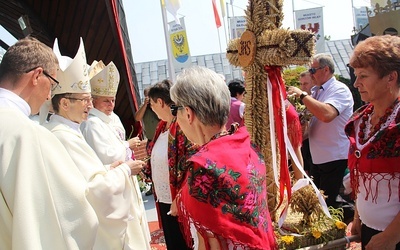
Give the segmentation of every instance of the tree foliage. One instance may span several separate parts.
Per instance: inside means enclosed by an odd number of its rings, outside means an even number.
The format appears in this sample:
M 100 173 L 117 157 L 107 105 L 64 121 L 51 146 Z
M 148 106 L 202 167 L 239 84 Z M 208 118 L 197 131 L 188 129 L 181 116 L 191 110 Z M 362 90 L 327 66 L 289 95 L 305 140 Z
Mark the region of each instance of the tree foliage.
M 299 66 L 295 68 L 289 68 L 284 70 L 283 73 L 283 77 L 286 86 L 294 86 L 298 87 L 300 86 L 299 79 L 300 74 L 304 71 L 308 69 L 307 68 L 303 66 Z

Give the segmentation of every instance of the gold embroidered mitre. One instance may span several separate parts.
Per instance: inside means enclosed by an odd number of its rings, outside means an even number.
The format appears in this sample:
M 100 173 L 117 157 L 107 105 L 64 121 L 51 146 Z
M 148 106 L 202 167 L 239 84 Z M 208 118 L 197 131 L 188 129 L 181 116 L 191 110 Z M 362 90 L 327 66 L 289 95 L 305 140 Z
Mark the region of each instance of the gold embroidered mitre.
M 106 67 L 102 61 L 98 62 L 95 61 L 91 66 L 89 73 L 91 77 L 90 80 L 92 91 L 92 96 L 96 96 L 115 97 L 117 92 L 120 79 L 119 73 L 114 63 L 110 62 Z

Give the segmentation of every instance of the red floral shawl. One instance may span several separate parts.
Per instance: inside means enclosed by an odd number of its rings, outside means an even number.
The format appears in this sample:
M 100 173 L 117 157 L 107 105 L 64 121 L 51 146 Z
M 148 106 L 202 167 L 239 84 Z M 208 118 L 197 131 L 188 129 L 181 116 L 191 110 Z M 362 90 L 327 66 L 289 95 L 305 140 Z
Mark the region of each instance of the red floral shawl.
M 386 128 L 380 130 L 376 135 L 374 139 L 366 143 L 366 145 L 361 149 L 357 147 L 358 136 L 356 134 L 355 121 L 361 118 L 369 105 L 365 105 L 357 110 L 350 119 L 348 123 L 345 127 L 345 131 L 350 141 L 350 145 L 348 159 L 348 163 L 350 171 L 351 184 L 356 196 L 358 192 L 360 184 L 367 189 L 367 195 L 366 199 L 368 199 L 368 195 L 372 195 L 373 202 L 376 198 L 377 190 L 372 190 L 371 185 L 371 180 L 379 182 L 384 176 L 386 180 L 393 181 L 400 181 L 399 179 L 396 179 L 394 173 L 400 173 L 400 109 L 397 109 L 397 113 L 393 122 Z M 400 202 L 400 190 L 397 190 L 397 195 Z M 390 199 L 391 194 L 393 190 L 388 190 Z M 361 177 L 362 183 L 358 183 Z
M 224 250 L 226 241 L 230 240 L 234 247 L 240 247 L 244 249 L 276 249 L 276 243 L 267 204 L 266 181 L 266 168 L 264 162 L 251 145 L 249 134 L 245 127 L 241 127 L 237 132 L 231 135 L 222 136 L 206 144 L 188 160 L 192 163 L 188 169 L 187 176 L 180 192 L 177 197 L 179 215 L 188 243 L 190 243 L 190 221 L 194 224 L 198 232 L 206 239 L 206 232 L 214 234 Z

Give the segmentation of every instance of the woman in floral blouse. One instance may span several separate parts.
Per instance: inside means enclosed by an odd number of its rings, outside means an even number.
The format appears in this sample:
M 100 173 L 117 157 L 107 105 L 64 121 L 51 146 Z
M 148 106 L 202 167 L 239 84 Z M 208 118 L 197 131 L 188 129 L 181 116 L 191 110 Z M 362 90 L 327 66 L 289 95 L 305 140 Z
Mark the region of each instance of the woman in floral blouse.
M 259 154 L 251 144 L 249 134 L 245 127 L 233 126 L 230 131 L 226 131 L 225 126 L 229 114 L 230 100 L 230 93 L 224 81 L 213 71 L 203 67 L 193 67 L 184 70 L 178 75 L 176 84 L 171 88 L 171 97 L 176 104 L 170 108 L 177 114 L 177 120 L 185 135 L 192 141 L 200 146 L 200 150 L 188 159 L 189 168 L 181 189 L 177 196 L 177 203 L 179 214 L 179 219 L 182 223 L 187 241 L 191 242 L 194 238 L 195 249 L 237 249 L 276 249 L 276 243 L 267 204 L 266 183 L 266 168 Z

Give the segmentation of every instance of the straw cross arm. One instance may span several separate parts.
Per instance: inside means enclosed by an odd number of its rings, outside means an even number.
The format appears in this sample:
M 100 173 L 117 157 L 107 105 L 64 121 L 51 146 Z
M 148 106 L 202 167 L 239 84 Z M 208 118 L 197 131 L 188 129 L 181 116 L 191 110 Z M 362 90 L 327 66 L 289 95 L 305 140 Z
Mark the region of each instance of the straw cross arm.
M 264 30 L 259 37 L 256 37 L 254 46 L 251 47 L 257 51 L 253 52 L 256 61 L 262 65 L 275 66 L 302 65 L 309 63 L 310 59 L 314 55 L 315 38 L 312 32 L 305 30 L 298 30 L 292 31 L 284 29 L 277 29 L 275 30 Z M 232 65 L 246 67 L 250 65 L 243 65 L 240 60 L 241 50 L 249 48 L 244 48 L 241 41 L 242 38 L 230 40 L 227 50 L 227 58 Z

